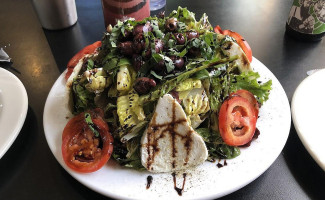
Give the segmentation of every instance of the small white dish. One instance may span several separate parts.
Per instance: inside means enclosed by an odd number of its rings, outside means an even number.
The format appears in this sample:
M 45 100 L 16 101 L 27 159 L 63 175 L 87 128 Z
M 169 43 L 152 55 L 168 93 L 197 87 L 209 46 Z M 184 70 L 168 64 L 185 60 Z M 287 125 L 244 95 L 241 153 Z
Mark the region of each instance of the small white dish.
M 295 91 L 292 100 L 291 105 L 292 117 L 295 128 L 300 139 L 307 150 L 320 167 L 325 171 L 325 147 L 324 143 L 325 139 L 325 131 L 322 127 L 325 122 L 324 114 L 325 112 L 324 100 L 325 98 L 325 68 L 314 73 L 303 80 L 299 85 Z
M 5 154 L 16 138 L 20 131 L 24 123 L 26 116 L 28 108 L 28 100 L 27 93 L 24 86 L 20 80 L 16 76 L 10 72 L 0 67 L 0 159 Z
M 62 132 L 71 115 L 67 105 L 67 95 L 65 85 L 66 82 L 64 78 L 65 72 L 59 77 L 53 86 L 47 98 L 44 110 L 43 121 L 44 130 L 47 142 L 52 152 L 62 167 L 78 181 L 93 190 L 106 196 L 118 199 L 212 199 L 221 197 L 240 189 L 254 180 L 269 168 L 281 152 L 287 140 L 289 134 L 291 122 L 290 106 L 284 90 L 280 83 L 277 79 L 267 67 L 255 58 L 253 58 L 252 66 L 255 71 L 259 72 L 261 81 L 264 82 L 271 79 L 273 83 L 269 99 L 260 110 L 259 118 L 257 126 L 261 133 L 257 140 L 253 141 L 250 147 L 246 148 L 241 148 L 241 155 L 233 159 L 227 160 L 227 166 L 220 168 L 216 167 L 217 163 L 211 163 L 207 161 L 195 169 L 188 170 L 183 196 L 179 196 L 174 189 L 172 173 L 163 173 L 153 174 L 146 171 L 139 171 L 126 168 L 119 165 L 112 159 L 102 168 L 94 173 L 86 174 L 77 173 L 73 171 L 64 163 L 61 150 L 62 138 Z M 149 189 L 146 189 L 147 178 L 150 174 L 154 179 Z M 177 176 L 177 186 L 181 188 L 183 178 L 180 172 Z M 224 160 L 220 162 L 224 165 Z

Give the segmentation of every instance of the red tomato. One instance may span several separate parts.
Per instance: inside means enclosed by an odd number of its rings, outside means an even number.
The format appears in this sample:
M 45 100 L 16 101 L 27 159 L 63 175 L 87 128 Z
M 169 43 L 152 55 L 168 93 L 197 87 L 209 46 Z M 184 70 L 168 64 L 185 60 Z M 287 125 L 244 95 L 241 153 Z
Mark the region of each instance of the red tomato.
M 83 58 L 86 54 L 89 54 L 94 53 L 97 48 L 101 46 L 101 41 L 98 41 L 94 43 L 85 47 L 76 54 L 71 58 L 67 65 L 68 70 L 65 76 L 66 81 L 70 76 L 73 71 L 74 67 L 78 64 L 79 60 Z
M 248 100 L 253 106 L 255 111 L 255 115 L 256 119 L 258 118 L 259 110 L 259 105 L 254 95 L 250 92 L 246 90 L 242 89 L 241 90 L 237 90 L 237 91 L 229 95 L 231 96 L 235 96 L 237 95 L 242 97 Z
M 222 138 L 225 143 L 231 146 L 238 146 L 243 145 L 251 141 L 254 135 L 256 127 L 256 123 L 257 119 L 255 116 L 255 111 L 253 106 L 248 100 L 243 97 L 239 96 L 233 96 L 225 100 L 220 109 L 219 114 L 219 128 L 220 134 Z
M 113 151 L 113 138 L 109 131 L 107 123 L 102 119 L 103 115 L 103 111 L 100 109 L 95 109 L 88 112 L 91 116 L 92 121 L 94 125 L 93 128 L 99 131 L 100 137 L 95 137 L 94 133 L 89 127 L 85 120 L 85 113 L 81 113 L 69 120 L 63 131 L 62 138 L 62 155 L 65 162 L 67 166 L 73 170 L 78 172 L 85 173 L 93 172 L 101 168 L 109 159 Z
M 222 30 L 220 26 L 218 24 L 214 29 L 215 32 L 220 34 L 227 35 L 231 36 L 232 37 L 236 40 L 238 44 L 242 49 L 246 55 L 249 61 L 252 62 L 252 51 L 248 43 L 239 33 L 231 31 L 232 30 Z

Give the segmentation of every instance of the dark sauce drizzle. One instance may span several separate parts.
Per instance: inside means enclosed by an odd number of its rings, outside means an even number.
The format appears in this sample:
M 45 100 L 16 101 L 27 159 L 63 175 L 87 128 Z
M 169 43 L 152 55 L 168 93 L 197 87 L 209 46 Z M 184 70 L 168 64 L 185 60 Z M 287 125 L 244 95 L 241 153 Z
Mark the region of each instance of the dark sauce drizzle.
M 228 163 L 226 162 L 226 158 L 223 163 L 222 165 L 221 160 L 219 160 L 216 166 L 219 168 L 221 168 L 228 165 Z
M 248 143 L 241 146 L 242 147 L 249 147 L 250 146 L 253 139 L 257 139 L 260 134 L 260 132 L 258 128 L 256 128 L 253 136 L 252 140 L 248 142 Z
M 183 174 L 183 181 L 182 188 L 178 188 L 176 185 L 176 173 L 174 173 L 176 172 L 172 173 L 173 178 L 174 186 L 175 191 L 177 192 L 179 196 L 182 196 L 182 194 L 184 190 L 186 179 L 186 175 L 188 174 L 184 173 Z
M 152 183 L 153 178 L 150 174 L 147 178 L 147 182 L 146 189 L 149 189 Z

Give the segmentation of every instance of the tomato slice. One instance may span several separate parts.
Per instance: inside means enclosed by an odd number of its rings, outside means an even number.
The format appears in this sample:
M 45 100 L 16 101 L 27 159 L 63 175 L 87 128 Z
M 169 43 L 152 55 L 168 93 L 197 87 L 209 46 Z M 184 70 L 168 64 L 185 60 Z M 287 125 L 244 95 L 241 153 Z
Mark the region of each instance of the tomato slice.
M 220 134 L 222 138 L 225 143 L 231 146 L 238 146 L 243 145 L 251 141 L 254 135 L 256 127 L 256 123 L 257 119 L 255 116 L 255 111 L 253 106 L 248 100 L 243 97 L 239 96 L 232 96 L 224 101 L 220 109 L 219 114 L 219 128 Z
M 228 35 L 232 37 L 236 40 L 238 44 L 242 49 L 246 55 L 249 61 L 252 62 L 252 52 L 251 48 L 248 43 L 239 33 L 229 30 L 222 30 L 220 26 L 218 24 L 214 29 L 215 32 L 220 34 L 227 35 Z
M 85 119 L 85 112 L 81 113 L 69 120 L 63 131 L 62 138 L 62 154 L 64 161 L 68 167 L 77 172 L 86 173 L 93 172 L 101 168 L 109 159 L 113 151 L 113 138 L 109 131 L 108 125 L 103 119 L 103 111 L 98 108 L 87 112 L 90 114 L 93 124 L 92 128 L 94 128 L 99 133 L 100 137 L 96 137 L 94 133 L 86 122 Z
M 83 58 L 85 55 L 94 53 L 97 48 L 101 46 L 101 41 L 96 41 L 96 42 L 92 44 L 85 47 L 76 54 L 71 58 L 67 65 L 68 70 L 65 76 L 66 81 L 70 76 L 73 71 L 74 67 L 78 64 L 79 60 Z
M 237 90 L 236 92 L 230 94 L 230 96 L 235 96 L 237 95 L 242 97 L 248 100 L 253 106 L 255 111 L 255 115 L 256 119 L 258 118 L 259 110 L 259 105 L 254 95 L 250 92 L 246 90 L 242 89 L 241 90 Z

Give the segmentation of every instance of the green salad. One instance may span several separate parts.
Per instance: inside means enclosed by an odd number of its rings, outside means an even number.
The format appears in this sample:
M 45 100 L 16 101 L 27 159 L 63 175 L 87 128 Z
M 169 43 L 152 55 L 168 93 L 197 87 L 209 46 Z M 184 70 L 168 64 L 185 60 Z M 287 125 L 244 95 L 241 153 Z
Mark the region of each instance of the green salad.
M 71 88 L 73 115 L 98 107 L 104 109 L 104 118 L 109 125 L 110 131 L 114 138 L 113 158 L 123 166 L 139 169 L 144 169 L 141 163 L 140 146 L 140 140 L 153 115 L 158 99 L 166 94 L 170 94 L 179 102 L 186 114 L 188 122 L 196 132 L 202 136 L 208 151 L 208 160 L 211 161 L 222 158 L 227 159 L 234 158 L 240 154 L 240 149 L 236 146 L 229 146 L 222 139 L 218 126 L 218 113 L 223 102 L 228 98 L 230 94 L 242 89 L 249 91 L 254 95 L 260 106 L 268 99 L 272 84 L 271 80 L 263 83 L 258 80 L 259 74 L 251 70 L 250 64 L 245 57 L 242 63 L 243 55 L 232 52 L 232 45 L 238 44 L 235 39 L 227 35 L 215 33 L 205 14 L 197 21 L 194 14 L 186 9 L 180 7 L 167 16 L 161 15 L 147 18 L 141 21 L 130 19 L 123 21 L 118 21 L 116 25 L 108 27 L 101 41 L 102 45 L 95 53 L 86 57 L 83 62 L 80 72 L 74 77 Z

